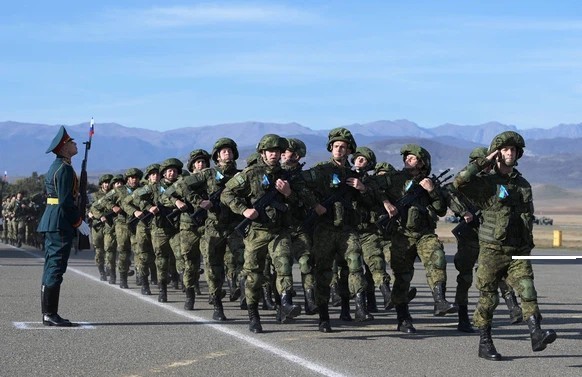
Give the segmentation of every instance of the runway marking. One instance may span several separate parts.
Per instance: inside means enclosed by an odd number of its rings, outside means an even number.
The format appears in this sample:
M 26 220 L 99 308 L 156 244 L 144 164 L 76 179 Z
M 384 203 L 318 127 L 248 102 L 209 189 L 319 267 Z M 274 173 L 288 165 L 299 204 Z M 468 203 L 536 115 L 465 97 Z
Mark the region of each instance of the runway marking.
M 241 333 L 221 324 L 218 324 L 213 321 L 186 312 L 182 309 L 175 308 L 166 303 L 159 303 L 154 296 L 145 296 L 138 292 L 126 289 L 122 289 L 117 286 L 108 284 L 102 281 L 98 278 L 75 268 L 69 267 L 66 269 L 75 273 L 110 288 L 114 289 L 161 308 L 188 319 L 194 320 L 232 337 L 275 355 L 309 370 L 324 376 L 333 377 L 348 377 L 343 374 L 330 369 L 324 366 L 294 354 L 267 342 L 260 340 L 260 335 L 251 336 Z M 27 250 L 22 250 L 24 252 L 43 261 L 45 259 Z M 98 325 L 98 322 L 92 325 Z
M 93 324 L 86 322 L 76 322 L 77 326 L 66 327 L 48 326 L 43 325 L 42 322 L 12 322 L 16 329 L 23 330 L 62 330 L 60 329 L 67 330 L 92 330 L 96 328 Z
M 582 256 L 512 256 L 512 259 L 521 259 L 540 260 L 569 260 L 582 259 Z

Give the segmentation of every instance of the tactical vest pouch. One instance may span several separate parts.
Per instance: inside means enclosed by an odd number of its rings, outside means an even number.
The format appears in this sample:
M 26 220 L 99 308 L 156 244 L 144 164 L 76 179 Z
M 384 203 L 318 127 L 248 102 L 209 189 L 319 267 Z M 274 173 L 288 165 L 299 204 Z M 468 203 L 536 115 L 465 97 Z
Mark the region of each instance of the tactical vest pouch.
M 407 219 L 405 227 L 410 230 L 415 231 L 421 230 L 422 225 L 422 221 L 421 214 L 419 208 L 415 206 L 410 206 L 407 212 Z

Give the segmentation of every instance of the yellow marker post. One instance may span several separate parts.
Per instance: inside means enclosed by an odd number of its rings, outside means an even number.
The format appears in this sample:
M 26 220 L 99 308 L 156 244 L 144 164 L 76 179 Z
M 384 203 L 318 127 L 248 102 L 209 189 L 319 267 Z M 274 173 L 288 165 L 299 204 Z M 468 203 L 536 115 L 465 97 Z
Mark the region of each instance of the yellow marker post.
M 553 247 L 561 247 L 562 245 L 562 231 L 560 230 L 554 230 L 553 233 Z

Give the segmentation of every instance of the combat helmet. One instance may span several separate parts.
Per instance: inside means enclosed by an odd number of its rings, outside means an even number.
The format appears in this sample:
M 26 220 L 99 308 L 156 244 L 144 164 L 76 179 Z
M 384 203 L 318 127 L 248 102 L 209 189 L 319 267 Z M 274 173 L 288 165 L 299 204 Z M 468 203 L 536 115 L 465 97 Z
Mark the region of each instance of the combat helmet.
M 183 169 L 183 164 L 179 159 L 175 158 L 169 158 L 165 160 L 160 164 L 160 173 L 163 174 L 163 172 L 167 169 L 171 167 L 173 167 L 177 169 L 178 173 L 181 173 L 182 167 Z
M 212 160 L 216 163 L 218 162 L 218 154 L 220 150 L 226 147 L 230 147 L 233 152 L 234 156 L 234 160 L 237 160 L 239 156 L 237 145 L 235 141 L 229 138 L 220 138 L 214 144 L 211 156 L 212 156 Z
M 124 175 L 126 179 L 130 177 L 137 177 L 139 181 L 143 176 L 143 172 L 140 169 L 136 168 L 130 168 L 128 169 L 127 169 Z
M 521 158 L 523 154 L 525 146 L 525 142 L 523 138 L 519 133 L 512 131 L 506 131 L 501 133 L 494 137 L 489 148 L 489 153 L 493 152 L 507 146 L 515 146 L 517 151 L 517 159 Z
M 367 164 L 364 168 L 365 171 L 368 171 L 373 170 L 376 165 L 376 156 L 375 154 L 370 148 L 366 147 L 357 147 L 351 158 L 351 163 L 354 164 L 355 160 L 358 156 L 362 156 L 366 158 L 367 162 Z
M 430 174 L 431 168 L 431 155 L 427 150 L 420 146 L 416 144 L 406 144 L 401 148 L 400 153 L 403 157 L 403 160 L 405 160 L 406 156 L 410 154 L 414 155 L 424 163 L 424 169 L 426 174 Z
M 483 158 L 487 157 L 488 153 L 488 151 L 487 147 L 475 147 L 471 152 L 469 156 L 469 162 L 471 162 L 477 159 L 478 158 Z
M 108 183 L 110 182 L 113 177 L 113 175 L 111 174 L 103 174 L 99 179 L 99 185 L 100 185 L 107 182 Z
M 261 138 L 256 147 L 256 152 L 260 153 L 265 150 L 277 149 L 283 152 L 287 149 L 288 145 L 287 144 L 287 140 L 275 134 L 266 134 Z
M 122 182 L 120 183 L 125 184 L 125 177 L 121 174 L 116 174 L 118 175 L 114 175 L 110 182 L 110 183 L 112 186 L 117 182 Z
M 153 173 L 155 171 L 160 171 L 160 164 L 156 163 L 154 163 L 149 165 L 148 165 L 145 170 L 144 177 L 147 179 L 149 175 Z
M 328 137 L 327 150 L 331 152 L 333 143 L 337 141 L 342 141 L 348 143 L 348 147 L 349 147 L 352 153 L 357 149 L 357 145 L 351 133 L 348 129 L 339 127 L 341 128 L 334 128 L 329 132 Z
M 375 174 L 380 175 L 380 173 L 390 173 L 396 170 L 390 163 L 386 162 L 379 162 L 375 165 L 375 169 L 374 167 Z
M 210 162 L 210 155 L 206 150 L 202 149 L 196 149 L 191 152 L 189 158 L 187 165 L 187 169 L 191 171 L 193 170 L 192 166 L 197 160 L 201 159 L 205 160 L 207 166 L 209 166 Z
M 305 143 L 299 139 L 295 138 L 287 138 L 286 140 L 288 145 L 286 149 L 297 154 L 299 157 L 303 158 L 306 156 L 306 152 L 307 152 Z

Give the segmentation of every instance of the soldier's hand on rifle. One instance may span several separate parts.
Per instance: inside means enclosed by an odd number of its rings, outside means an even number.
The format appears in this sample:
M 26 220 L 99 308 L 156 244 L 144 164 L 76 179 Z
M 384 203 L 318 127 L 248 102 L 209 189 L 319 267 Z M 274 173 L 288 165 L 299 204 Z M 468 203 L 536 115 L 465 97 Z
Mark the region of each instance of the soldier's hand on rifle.
M 202 200 L 199 205 L 202 208 L 206 210 L 208 210 L 213 207 L 213 205 L 212 201 L 208 200 Z
M 290 196 L 292 192 L 291 188 L 288 181 L 280 179 L 277 179 L 275 183 L 275 188 L 282 194 L 286 197 Z
M 463 215 L 463 217 L 466 223 L 468 223 L 472 222 L 474 218 L 472 213 L 468 211 Z
M 248 219 L 252 220 L 256 219 L 259 215 L 259 213 L 256 209 L 252 208 L 248 208 L 243 212 L 243 216 Z
M 152 206 L 151 208 L 150 206 L 149 212 L 150 212 L 155 215 L 159 213 L 159 208 L 156 206 Z
M 141 219 L 141 218 L 143 215 L 143 211 L 137 210 L 134 212 L 134 216 L 139 219 Z
M 112 211 L 116 213 L 116 214 L 120 214 L 119 213 L 121 210 L 122 209 L 118 206 L 113 206 L 112 209 Z
M 100 219 L 101 222 L 104 223 L 108 220 L 107 219 L 105 216 L 101 216 Z
M 429 178 L 423 178 L 419 183 L 420 186 L 425 190 L 430 193 L 431 192 L 434 190 L 434 185 L 433 181 Z
M 316 212 L 318 216 L 321 216 L 327 212 L 327 211 L 326 207 L 318 203 L 313 207 L 313 208 L 315 212 Z
M 366 189 L 365 185 L 362 183 L 360 179 L 356 178 L 349 178 L 346 180 L 346 184 L 356 189 L 361 192 L 364 192 Z
M 398 214 L 398 208 L 391 203 L 390 201 L 386 200 L 382 202 L 384 203 L 383 204 L 385 209 L 390 217 L 391 218 Z
M 89 212 L 87 216 L 91 219 L 95 218 L 94 217 L 93 213 Z
M 178 199 L 177 199 L 175 203 L 176 207 L 181 211 L 185 211 L 187 209 L 187 205 L 182 201 Z

